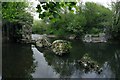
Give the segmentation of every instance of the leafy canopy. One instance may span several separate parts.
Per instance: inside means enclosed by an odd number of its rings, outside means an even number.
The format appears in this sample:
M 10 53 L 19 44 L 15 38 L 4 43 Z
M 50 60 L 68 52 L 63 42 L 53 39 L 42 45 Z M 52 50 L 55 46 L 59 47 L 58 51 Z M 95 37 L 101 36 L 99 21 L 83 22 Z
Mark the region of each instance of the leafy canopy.
M 72 7 L 76 6 L 76 2 L 40 2 L 40 5 L 37 5 L 36 9 L 37 7 L 37 12 L 39 12 L 39 18 L 44 19 L 46 17 L 50 20 L 56 18 L 60 18 L 60 13 L 65 12 L 64 10 L 67 8 L 69 11 L 73 11 L 72 8 Z M 43 12 L 43 10 L 44 10 L 44 11 Z
M 28 23 L 26 24 L 32 23 L 33 18 L 30 13 L 29 13 L 25 10 L 28 5 L 26 2 L 3 2 L 2 5 L 2 16 L 3 20 L 6 20 L 10 22 L 15 22 L 24 23 Z

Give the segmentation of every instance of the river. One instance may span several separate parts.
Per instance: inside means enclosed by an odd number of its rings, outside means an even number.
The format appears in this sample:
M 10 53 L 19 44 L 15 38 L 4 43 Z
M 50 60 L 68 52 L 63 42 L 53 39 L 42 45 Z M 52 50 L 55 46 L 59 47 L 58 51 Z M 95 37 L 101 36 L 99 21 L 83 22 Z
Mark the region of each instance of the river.
M 2 74 L 3 78 L 44 78 L 120 78 L 120 44 L 119 44 L 116 42 L 98 43 L 85 43 L 79 40 L 70 40 L 72 44 L 72 46 L 71 53 L 62 57 L 56 55 L 50 51 L 46 49 L 46 50 L 41 49 L 29 44 L 24 44 L 12 43 L 5 41 L 3 41 L 2 46 L 2 55 L 3 61 L 2 65 L 3 69 L 3 73 Z M 103 70 L 100 75 L 95 72 L 89 72 L 85 73 L 77 64 L 76 61 L 83 57 L 84 53 L 85 55 L 86 53 L 95 61 L 101 65 L 102 65 Z M 52 43 L 52 40 L 51 41 Z

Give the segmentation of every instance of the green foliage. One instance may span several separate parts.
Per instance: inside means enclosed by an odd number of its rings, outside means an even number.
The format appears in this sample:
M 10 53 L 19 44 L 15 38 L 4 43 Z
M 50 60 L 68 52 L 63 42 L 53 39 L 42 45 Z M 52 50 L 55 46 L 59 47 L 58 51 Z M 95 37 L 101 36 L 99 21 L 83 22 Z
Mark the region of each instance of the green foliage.
M 96 34 L 108 31 L 108 30 L 112 25 L 112 11 L 109 9 L 99 4 L 91 2 L 86 2 L 85 5 L 81 3 L 80 4 L 79 6 L 76 6 L 76 3 L 68 2 L 45 2 L 37 6 L 38 11 L 40 15 L 40 19 L 41 18 L 47 22 L 49 22 L 49 27 L 47 29 L 47 33 L 49 34 L 62 35 L 62 36 L 74 34 L 78 36 L 82 36 L 82 35 L 87 33 Z M 45 11 L 43 13 L 42 11 L 42 7 Z M 73 12 L 72 8 L 76 8 L 75 9 Z M 44 4 L 46 5 L 43 5 Z
M 63 30 L 63 35 L 68 34 L 75 34 L 80 36 L 81 35 L 87 33 L 94 33 L 94 34 L 96 33 L 103 32 L 104 28 L 112 26 L 111 25 L 112 12 L 107 8 L 104 7 L 104 6 L 94 3 L 88 2 L 84 5 L 80 4 L 85 8 L 83 8 L 80 6 L 78 6 L 77 12 L 78 13 L 74 14 L 70 12 L 65 14 L 60 14 L 61 16 L 61 18 L 56 20 L 56 21 L 52 27 L 54 27 L 58 32 L 59 33 L 61 34 Z M 59 31 L 60 29 L 60 33 Z
M 70 33 L 74 34 L 79 35 L 83 34 L 83 30 L 85 25 L 86 25 L 86 20 L 84 15 L 82 14 L 68 14 L 66 17 L 67 29 Z
M 62 36 L 65 35 L 63 36 L 67 35 L 67 32 L 64 31 L 66 30 L 60 29 L 56 30 L 54 30 L 53 33 L 54 34 L 58 36 Z
M 60 18 L 60 15 L 62 8 L 65 9 L 68 7 L 69 10 L 72 11 L 72 7 L 76 5 L 76 2 L 51 2 L 47 1 L 49 2 L 40 2 L 40 5 L 37 5 L 36 9 L 37 7 L 37 12 L 39 12 L 39 18 L 44 19 L 46 17 L 50 20 L 57 18 Z M 41 11 L 44 10 L 44 12 Z
M 109 32 L 111 33 L 114 38 L 120 39 L 120 1 L 116 1 L 118 2 L 113 2 L 112 5 L 112 10 L 114 14 L 113 13 L 113 18 L 112 21 L 113 19 L 113 24 Z
M 102 31 L 100 29 L 93 27 L 90 31 L 91 34 L 98 34 Z
M 35 20 L 33 23 L 32 32 L 35 33 L 40 34 L 44 34 L 46 31 L 48 26 L 44 21 L 40 20 Z
M 86 28 L 86 32 L 89 33 L 89 29 L 90 31 L 93 27 L 104 30 L 104 28 L 110 27 L 111 26 L 112 12 L 110 9 L 106 8 L 103 6 L 102 5 L 91 2 L 86 2 L 85 5 L 85 9 L 84 10 L 85 16 L 87 20 Z
M 3 20 L 6 20 L 10 22 L 14 22 L 18 23 L 31 25 L 33 22 L 33 18 L 30 13 L 26 12 L 25 9 L 27 6 L 28 6 L 26 2 L 3 2 L 2 5 L 2 16 Z
M 79 35 L 83 33 L 83 29 L 86 23 L 86 20 L 84 15 L 80 14 L 66 13 L 68 14 L 61 14 L 61 18 L 59 19 L 55 22 L 51 23 L 51 27 L 54 27 L 50 29 L 54 29 L 55 32 L 53 33 L 59 35 L 63 35 L 74 34 Z
M 2 29 L 5 31 L 3 31 L 5 34 L 5 36 L 9 37 L 9 38 L 14 40 L 15 41 L 21 41 L 19 40 L 23 39 L 22 35 L 29 34 L 30 36 L 31 30 L 30 26 L 31 27 L 33 22 L 33 18 L 30 13 L 27 12 L 26 9 L 28 7 L 28 3 L 24 2 L 3 2 L 2 5 L 2 20 L 3 24 Z M 26 27 L 23 27 L 24 26 Z

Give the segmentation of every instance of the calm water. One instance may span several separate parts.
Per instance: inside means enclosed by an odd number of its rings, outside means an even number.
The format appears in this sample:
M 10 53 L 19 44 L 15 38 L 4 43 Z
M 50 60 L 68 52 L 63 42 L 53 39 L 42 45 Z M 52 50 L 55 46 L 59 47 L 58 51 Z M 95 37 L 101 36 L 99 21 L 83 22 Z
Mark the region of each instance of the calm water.
M 48 50 L 44 50 L 39 48 L 37 48 L 31 45 L 10 43 L 8 42 L 3 42 L 2 48 L 3 50 L 2 56 L 3 60 L 3 77 L 10 78 L 50 78 L 120 78 L 120 44 L 116 43 L 84 43 L 78 40 L 73 40 L 71 41 L 72 45 L 71 53 L 62 57 L 60 57 Z M 83 57 L 84 53 L 88 53 L 91 58 L 92 59 L 101 65 L 103 69 L 103 72 L 100 74 L 95 73 L 97 72 L 92 72 L 84 73 L 84 72 L 76 62 L 78 60 Z

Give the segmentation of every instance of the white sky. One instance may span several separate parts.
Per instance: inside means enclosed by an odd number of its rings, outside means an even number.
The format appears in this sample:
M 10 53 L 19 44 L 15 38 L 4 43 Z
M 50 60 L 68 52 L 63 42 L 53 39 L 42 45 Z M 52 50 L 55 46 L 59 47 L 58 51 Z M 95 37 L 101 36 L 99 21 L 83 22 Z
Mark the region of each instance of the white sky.
M 108 4 L 109 4 L 113 1 L 115 2 L 116 0 L 82 0 L 80 1 L 87 2 L 92 2 L 99 3 L 105 6 L 105 7 L 109 7 Z
M 104 5 L 104 6 L 109 8 L 111 6 L 109 6 L 112 1 L 116 2 L 115 1 L 117 0 L 80 0 L 83 2 L 93 2 L 98 3 Z M 33 7 L 36 7 L 39 2 L 36 0 L 30 0 L 30 2 L 33 2 Z M 34 13 L 34 19 L 40 19 L 38 18 L 39 14 L 38 13 Z

